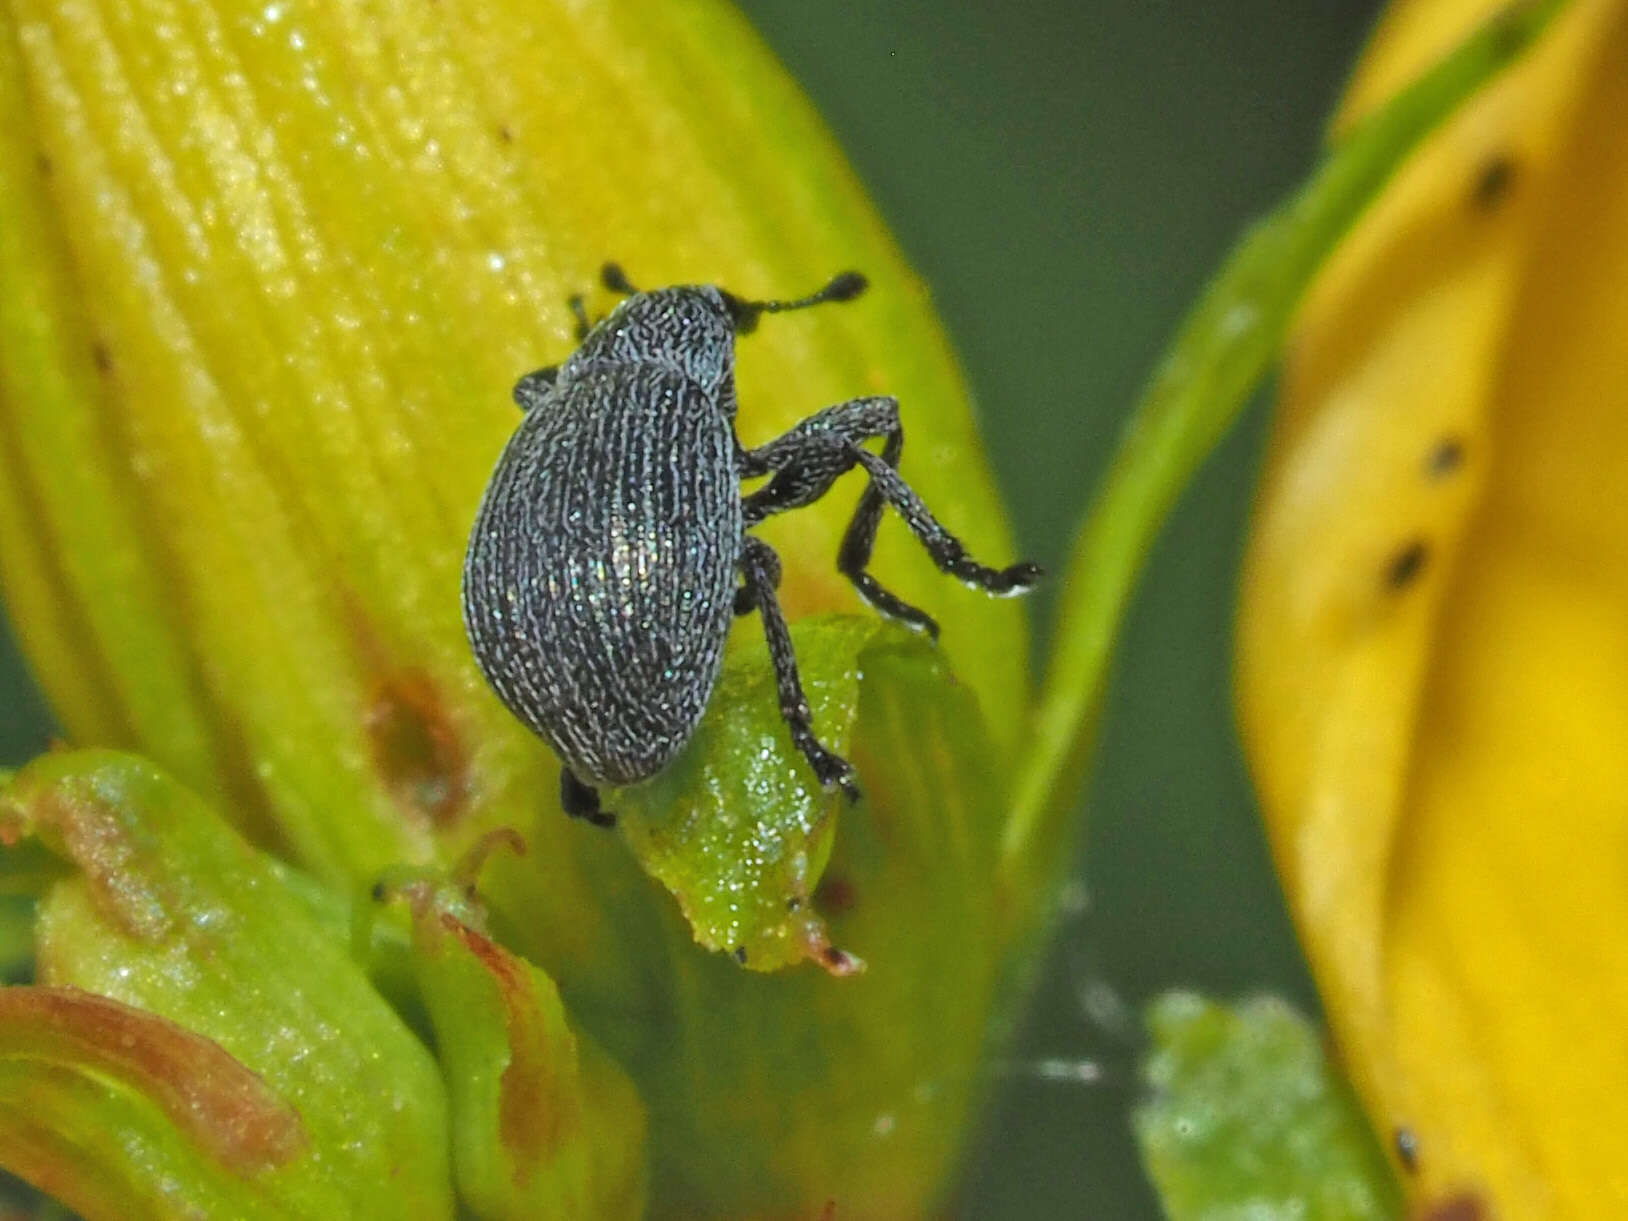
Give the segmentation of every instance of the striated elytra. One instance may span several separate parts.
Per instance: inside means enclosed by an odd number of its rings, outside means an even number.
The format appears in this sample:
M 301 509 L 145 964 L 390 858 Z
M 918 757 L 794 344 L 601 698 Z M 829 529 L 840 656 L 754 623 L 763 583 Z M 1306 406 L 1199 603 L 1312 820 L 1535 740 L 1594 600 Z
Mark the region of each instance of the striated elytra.
M 812 296 L 792 301 L 747 301 L 708 284 L 637 292 L 614 264 L 607 264 L 603 283 L 626 297 L 608 317 L 590 329 L 579 298 L 572 301 L 582 345 L 563 363 L 524 376 L 513 393 L 525 416 L 498 460 L 474 522 L 463 577 L 463 617 L 476 662 L 505 705 L 555 750 L 562 762 L 562 804 L 568 813 L 608 827 L 615 815 L 601 809 L 597 787 L 631 784 L 660 772 L 692 736 L 716 684 L 731 619 L 756 609 L 760 613 L 776 677 L 781 714 L 821 785 L 859 795 L 852 766 L 817 740 L 776 593 L 781 567 L 773 549 L 747 531 L 770 515 L 810 504 L 857 464 L 871 477 L 839 549 L 838 566 L 872 607 L 936 638 L 937 623 L 884 588 L 866 570 L 884 504 L 894 506 L 941 570 L 993 595 L 1025 593 L 1041 574 L 1030 562 L 995 570 L 972 561 L 897 472 L 904 439 L 894 397 L 861 397 L 824 409 L 758 449 L 746 450 L 735 435 L 734 341 L 754 328 L 761 314 L 853 299 L 867 286 L 862 275 L 844 272 Z M 768 483 L 743 496 L 741 481 L 766 476 Z M 882 438 L 880 455 L 862 443 Z

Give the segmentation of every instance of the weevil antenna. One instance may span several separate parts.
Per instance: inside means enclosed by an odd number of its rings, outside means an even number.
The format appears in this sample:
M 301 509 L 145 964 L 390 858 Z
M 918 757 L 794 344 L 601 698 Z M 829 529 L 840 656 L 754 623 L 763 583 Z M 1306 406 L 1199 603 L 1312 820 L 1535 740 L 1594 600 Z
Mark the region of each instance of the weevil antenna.
M 634 295 L 638 291 L 630 282 L 623 268 L 617 262 L 606 262 L 601 269 L 601 283 L 607 290 L 623 295 Z
M 860 295 L 868 287 L 868 281 L 860 272 L 844 270 L 818 291 L 805 297 L 791 300 L 745 301 L 727 292 L 722 293 L 733 319 L 738 333 L 745 334 L 754 330 L 761 312 L 783 312 L 806 308 L 828 302 L 849 301 Z
M 747 307 L 764 312 L 781 312 L 805 308 L 831 301 L 847 301 L 855 298 L 867 289 L 868 282 L 862 274 L 856 271 L 844 271 L 835 276 L 832 280 L 814 294 L 790 301 L 771 301 L 743 302 Z

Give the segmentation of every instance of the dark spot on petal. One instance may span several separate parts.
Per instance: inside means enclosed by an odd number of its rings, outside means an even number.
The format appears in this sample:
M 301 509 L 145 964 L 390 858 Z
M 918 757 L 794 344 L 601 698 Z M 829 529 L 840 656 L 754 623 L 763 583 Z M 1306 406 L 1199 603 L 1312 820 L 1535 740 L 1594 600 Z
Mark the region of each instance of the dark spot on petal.
M 816 889 L 814 901 L 819 910 L 829 916 L 842 915 L 852 910 L 857 900 L 857 894 L 852 884 L 844 878 L 838 875 L 827 874 L 821 881 Z
M 1462 467 L 1465 457 L 1465 448 L 1463 442 L 1455 437 L 1448 436 L 1439 440 L 1429 453 L 1426 463 L 1427 474 L 1432 478 L 1442 478 L 1453 473 Z
M 98 341 L 92 344 L 92 356 L 96 369 L 105 376 L 111 374 L 113 369 L 113 362 L 110 350 L 104 343 Z
M 1507 155 L 1495 154 L 1485 161 L 1478 173 L 1472 189 L 1471 198 L 1473 205 L 1480 210 L 1489 211 L 1498 206 L 1507 195 L 1515 177 L 1516 169 L 1515 164 Z
M 1416 539 L 1405 545 L 1394 554 L 1385 566 L 1384 581 L 1387 590 L 1394 593 L 1404 590 L 1422 574 L 1429 558 L 1429 548 L 1423 540 Z
M 1404 1170 L 1411 1174 L 1418 1170 L 1418 1139 L 1416 1133 L 1409 1127 L 1400 1124 L 1393 1131 L 1393 1143 L 1398 1159 Z
M 786 909 L 788 913 L 795 913 L 801 909 L 803 902 L 802 898 L 796 895 L 791 895 L 786 902 Z
M 468 796 L 467 753 L 450 720 L 438 690 L 422 671 L 405 671 L 380 679 L 368 704 L 364 721 L 374 764 L 396 801 L 413 813 L 441 826 L 453 821 L 464 811 Z
M 370 896 L 372 901 L 376 903 L 382 903 L 386 899 L 387 893 L 387 889 L 384 882 L 382 880 L 374 882 L 370 890 Z
M 38 171 L 42 177 L 49 178 L 54 174 L 54 165 L 50 157 L 42 152 L 37 155 L 36 160 L 36 166 Z
M 747 965 L 748 957 L 748 953 L 745 945 L 738 945 L 733 952 L 733 956 L 737 963 L 743 966 Z
M 507 124 L 500 124 L 497 130 L 498 137 L 505 144 L 512 144 L 514 140 L 513 132 Z
M 1436 1202 L 1426 1204 L 1418 1215 L 1420 1221 L 1485 1221 L 1491 1215 L 1482 1197 L 1471 1192 L 1463 1191 Z

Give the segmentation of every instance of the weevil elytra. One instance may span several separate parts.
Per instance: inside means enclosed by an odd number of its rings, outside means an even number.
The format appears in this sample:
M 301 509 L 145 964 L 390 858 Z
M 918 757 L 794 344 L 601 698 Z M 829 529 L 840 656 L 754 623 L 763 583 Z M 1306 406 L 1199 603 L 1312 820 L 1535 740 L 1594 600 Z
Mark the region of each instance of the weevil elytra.
M 601 808 L 598 787 L 631 784 L 659 772 L 692 736 L 717 681 L 732 617 L 759 611 L 776 677 L 781 716 L 821 785 L 859 795 L 853 767 L 815 735 L 785 620 L 776 599 L 781 567 L 774 550 L 748 531 L 769 516 L 814 502 L 855 465 L 870 478 L 840 546 L 836 564 L 871 607 L 937 638 L 935 620 L 886 589 L 866 570 L 884 505 L 895 508 L 941 570 L 980 590 L 1001 596 L 1026 592 L 1041 574 L 1031 562 L 996 570 L 974 562 L 897 472 L 904 441 L 896 398 L 860 397 L 821 410 L 779 437 L 748 451 L 735 434 L 734 339 L 754 329 L 761 315 L 853 299 L 867 286 L 862 275 L 844 272 L 811 296 L 789 301 L 749 301 L 707 284 L 637 292 L 615 264 L 607 264 L 603 283 L 626 297 L 607 318 L 590 327 L 579 298 L 572 298 L 581 346 L 561 364 L 525 375 L 513 390 L 524 417 L 498 460 L 475 520 L 464 567 L 463 614 L 477 664 L 508 708 L 552 747 L 562 761 L 562 803 L 568 814 L 611 826 L 615 816 Z M 768 483 L 743 495 L 741 481 L 764 477 Z M 864 446 L 881 439 L 879 455 Z

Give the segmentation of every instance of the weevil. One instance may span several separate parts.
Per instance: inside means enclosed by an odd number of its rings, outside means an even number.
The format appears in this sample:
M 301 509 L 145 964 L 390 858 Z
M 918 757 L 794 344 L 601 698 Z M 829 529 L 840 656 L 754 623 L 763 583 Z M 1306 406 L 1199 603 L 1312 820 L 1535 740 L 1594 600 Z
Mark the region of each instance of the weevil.
M 868 286 L 860 274 L 848 271 L 801 299 L 752 301 L 707 284 L 638 292 L 614 263 L 605 265 L 601 280 L 624 298 L 606 318 L 591 326 L 578 296 L 571 299 L 580 347 L 563 362 L 525 375 L 512 392 L 524 416 L 498 459 L 473 525 L 463 576 L 463 616 L 476 662 L 499 697 L 561 759 L 561 802 L 567 813 L 609 827 L 616 816 L 601 807 L 599 788 L 631 784 L 659 773 L 691 738 L 716 684 L 732 619 L 755 611 L 762 617 L 783 719 L 821 786 L 859 796 L 854 768 L 817 738 L 776 591 L 782 571 L 776 552 L 749 531 L 769 516 L 813 503 L 856 465 L 870 478 L 839 548 L 837 566 L 873 608 L 937 639 L 936 621 L 882 586 L 867 570 L 883 508 L 892 505 L 941 570 L 984 592 L 1005 596 L 1028 591 L 1041 574 L 1031 562 L 994 570 L 972 560 L 898 473 L 904 438 L 896 398 L 870 395 L 826 407 L 768 443 L 747 450 L 735 432 L 734 340 L 754 330 L 761 315 L 854 299 Z M 743 495 L 742 482 L 767 477 L 765 485 Z M 880 438 L 880 454 L 864 445 Z

